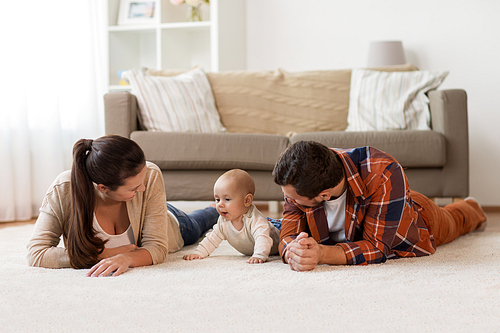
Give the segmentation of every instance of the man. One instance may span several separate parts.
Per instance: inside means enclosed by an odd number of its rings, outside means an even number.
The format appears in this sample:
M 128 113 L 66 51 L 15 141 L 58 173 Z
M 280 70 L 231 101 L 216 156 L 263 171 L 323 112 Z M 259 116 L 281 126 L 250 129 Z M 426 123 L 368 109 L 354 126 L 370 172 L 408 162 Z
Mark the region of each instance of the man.
M 274 180 L 282 189 L 285 199 L 279 249 L 282 259 L 294 270 L 312 270 L 319 264 L 362 264 L 381 263 L 391 258 L 424 256 L 434 253 L 437 245 L 445 244 L 460 236 L 485 225 L 486 216 L 477 202 L 470 199 L 440 207 L 423 195 L 409 189 L 407 178 L 401 165 L 391 155 L 371 147 L 364 147 L 347 150 L 341 149 L 330 149 L 319 143 L 311 141 L 301 141 L 292 145 L 282 154 L 273 171 Z

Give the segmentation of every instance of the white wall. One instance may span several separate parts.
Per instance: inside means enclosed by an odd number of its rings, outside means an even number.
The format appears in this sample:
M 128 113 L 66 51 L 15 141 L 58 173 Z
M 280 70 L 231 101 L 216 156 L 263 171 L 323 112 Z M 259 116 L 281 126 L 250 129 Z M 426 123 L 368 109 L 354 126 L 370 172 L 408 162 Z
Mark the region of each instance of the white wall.
M 500 21 L 498 17 L 500 10 L 500 1 L 490 0 L 441 0 L 437 1 L 425 0 L 351 0 L 247 0 L 247 69 L 272 69 L 280 67 L 290 71 L 365 67 L 369 42 L 376 40 L 403 40 L 407 60 L 423 70 L 449 70 L 450 74 L 439 89 L 462 88 L 468 95 L 470 151 L 470 195 L 476 197 L 481 204 L 488 206 L 500 206 L 500 111 L 499 105 L 500 85 Z

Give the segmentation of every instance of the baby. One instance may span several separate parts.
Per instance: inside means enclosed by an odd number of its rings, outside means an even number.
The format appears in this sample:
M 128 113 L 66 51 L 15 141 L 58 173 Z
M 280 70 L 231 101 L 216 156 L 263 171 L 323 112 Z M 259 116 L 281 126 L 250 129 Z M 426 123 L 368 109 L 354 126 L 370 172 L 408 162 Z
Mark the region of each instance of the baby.
M 251 257 L 247 262 L 252 264 L 265 262 L 270 254 L 273 255 L 278 254 L 279 230 L 265 218 L 252 202 L 255 191 L 255 183 L 248 173 L 239 169 L 233 169 L 220 176 L 214 186 L 214 195 L 216 203 L 216 208 L 220 216 L 212 231 L 208 233 L 201 243 L 197 246 L 195 253 L 183 256 L 184 260 L 202 259 L 208 256 L 225 240 L 238 251 Z

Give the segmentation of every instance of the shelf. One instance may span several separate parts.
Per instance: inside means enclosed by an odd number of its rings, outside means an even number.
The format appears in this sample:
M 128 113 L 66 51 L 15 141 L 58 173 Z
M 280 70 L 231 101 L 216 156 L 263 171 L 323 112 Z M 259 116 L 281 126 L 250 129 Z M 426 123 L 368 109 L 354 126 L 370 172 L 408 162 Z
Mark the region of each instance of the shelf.
M 167 29 L 161 32 L 161 43 L 163 47 L 161 58 L 161 63 L 164 68 L 177 69 L 190 69 L 195 67 L 199 67 L 206 71 L 212 71 L 212 66 L 211 61 L 212 55 L 208 52 L 211 48 L 210 41 L 210 29 L 200 30 L 202 29 Z
M 157 26 L 155 25 L 124 25 L 120 26 L 116 25 L 118 26 L 110 26 L 108 27 L 108 31 L 113 32 L 131 31 L 146 30 L 156 30 Z
M 131 90 L 131 86 L 129 85 L 111 85 L 113 86 L 109 86 L 109 91 L 129 91 Z
M 182 22 L 164 23 L 152 25 L 137 25 L 109 26 L 107 31 L 114 32 L 146 30 L 156 30 L 157 28 L 166 29 L 202 29 L 211 27 L 211 22 L 207 21 L 202 21 L 200 22 Z
M 203 11 L 202 15 L 203 21 L 195 22 L 186 21 L 187 8 L 185 4 L 178 6 L 172 5 L 169 0 L 159 0 L 159 15 L 157 21 L 134 25 L 117 25 L 118 20 L 120 0 L 107 0 L 108 4 L 107 48 L 108 54 L 108 89 L 116 91 L 123 91 L 130 90 L 129 86 L 121 86 L 118 72 L 123 70 L 147 68 L 188 70 L 197 66 L 208 72 L 214 72 L 225 70 L 246 69 L 246 51 L 245 0 L 211 0 L 209 5 L 202 5 Z
M 135 30 L 113 31 L 108 33 L 109 57 L 109 85 L 118 85 L 119 81 L 118 72 L 123 70 L 134 69 L 139 69 L 143 67 L 155 68 L 158 67 L 157 42 L 157 35 L 156 30 L 151 30 Z
M 164 23 L 160 24 L 160 28 L 165 29 L 191 29 L 210 28 L 211 26 L 211 22 L 207 21 L 202 21 L 200 22 L 184 22 Z

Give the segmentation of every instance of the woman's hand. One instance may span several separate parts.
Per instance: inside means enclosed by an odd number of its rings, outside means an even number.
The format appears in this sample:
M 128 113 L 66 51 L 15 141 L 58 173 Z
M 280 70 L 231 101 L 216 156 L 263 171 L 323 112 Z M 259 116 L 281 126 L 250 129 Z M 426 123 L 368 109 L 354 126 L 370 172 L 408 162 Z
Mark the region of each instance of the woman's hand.
M 126 253 L 134 251 L 138 248 L 135 244 L 128 244 L 130 245 L 125 245 L 114 248 L 104 248 L 103 252 L 102 253 L 98 255 L 98 260 L 100 260 L 108 258 L 113 257 L 119 254 Z
M 115 277 L 127 271 L 132 263 L 132 258 L 125 254 L 118 254 L 118 255 L 108 258 L 102 260 L 92 267 L 87 274 L 88 277 L 105 277 L 111 275 Z
M 125 272 L 132 267 L 136 267 L 152 265 L 153 261 L 149 251 L 143 248 L 139 248 L 139 249 L 132 251 L 120 254 L 107 258 L 101 260 L 88 271 L 87 276 L 95 277 L 99 277 L 108 276 L 111 274 L 115 277 Z

